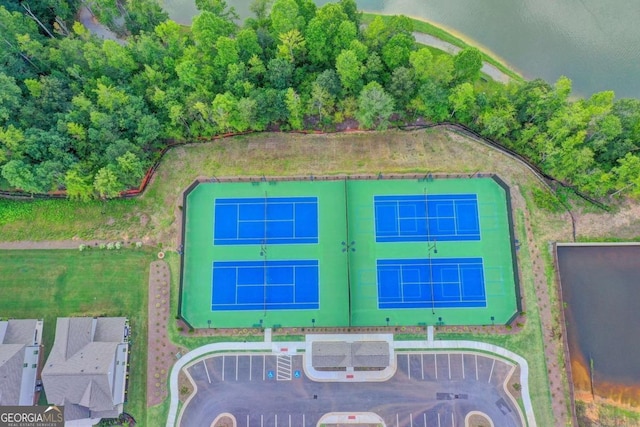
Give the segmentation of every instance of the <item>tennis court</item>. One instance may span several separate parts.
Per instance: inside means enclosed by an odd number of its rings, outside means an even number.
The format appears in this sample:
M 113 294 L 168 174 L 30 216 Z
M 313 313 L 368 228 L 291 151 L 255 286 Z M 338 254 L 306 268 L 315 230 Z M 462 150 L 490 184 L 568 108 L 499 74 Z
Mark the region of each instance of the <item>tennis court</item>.
M 193 327 L 244 328 L 262 326 L 321 327 L 436 324 L 479 325 L 506 323 L 517 311 L 515 250 L 511 233 L 506 189 L 492 178 L 440 179 L 427 182 L 419 179 L 397 179 L 227 182 L 198 184 L 185 194 L 184 248 L 180 300 L 180 315 Z
M 212 304 L 212 310 L 262 310 L 315 309 L 319 308 L 318 299 L 318 260 L 290 260 L 286 261 L 219 261 L 213 263 Z
M 480 240 L 480 232 L 478 216 L 477 195 L 473 194 L 425 195 L 402 195 L 374 196 L 375 211 L 376 237 L 376 242 L 400 242 L 437 240 L 444 241 L 467 240 Z
M 269 197 L 266 192 L 263 198 L 221 198 L 215 200 L 215 208 L 214 245 L 269 244 L 295 244 L 318 243 L 318 232 L 317 197 Z
M 380 309 L 436 308 L 485 307 L 486 303 L 482 258 L 466 258 L 462 259 L 390 259 L 377 261 L 378 287 L 378 305 Z

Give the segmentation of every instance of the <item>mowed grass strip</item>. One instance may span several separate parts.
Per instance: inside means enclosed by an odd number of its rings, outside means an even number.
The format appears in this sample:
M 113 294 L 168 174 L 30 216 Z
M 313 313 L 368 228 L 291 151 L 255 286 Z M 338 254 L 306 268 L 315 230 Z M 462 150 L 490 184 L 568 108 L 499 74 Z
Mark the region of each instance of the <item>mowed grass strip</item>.
M 82 252 L 75 250 L 32 250 L 0 251 L 0 310 L 0 318 L 44 318 L 43 339 L 47 358 L 53 344 L 57 317 L 103 316 L 128 317 L 132 326 L 129 395 L 129 400 L 124 410 L 142 421 L 146 415 L 147 317 L 147 284 L 149 264 L 153 259 L 151 251 L 143 249 L 102 250 L 93 249 Z

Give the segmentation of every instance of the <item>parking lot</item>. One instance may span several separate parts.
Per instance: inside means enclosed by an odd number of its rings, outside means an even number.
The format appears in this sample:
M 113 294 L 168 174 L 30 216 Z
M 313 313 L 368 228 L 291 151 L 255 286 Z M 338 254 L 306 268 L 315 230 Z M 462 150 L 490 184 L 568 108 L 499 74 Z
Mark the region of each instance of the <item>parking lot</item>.
M 383 382 L 316 382 L 304 375 L 302 355 L 253 354 L 228 354 L 212 356 L 199 361 L 187 368 L 198 389 L 195 395 L 183 409 L 180 425 L 185 427 L 200 426 L 209 427 L 218 414 L 226 412 L 233 414 L 241 427 L 296 427 L 315 426 L 322 415 L 331 412 L 373 412 L 381 416 L 388 427 L 448 427 L 463 426 L 465 417 L 470 411 L 479 411 L 488 415 L 496 426 L 522 426 L 520 414 L 504 391 L 503 384 L 513 366 L 508 363 L 480 354 L 450 352 L 452 353 L 396 353 L 397 370 L 393 378 Z

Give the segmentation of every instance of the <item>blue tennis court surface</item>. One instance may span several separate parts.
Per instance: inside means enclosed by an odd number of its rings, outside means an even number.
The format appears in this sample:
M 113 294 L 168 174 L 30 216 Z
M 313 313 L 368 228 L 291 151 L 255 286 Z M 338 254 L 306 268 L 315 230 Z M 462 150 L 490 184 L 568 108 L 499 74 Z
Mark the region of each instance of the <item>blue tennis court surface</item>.
M 453 194 L 451 195 L 406 195 L 374 196 L 376 242 L 403 242 L 436 240 L 447 241 L 480 240 L 480 227 L 478 213 L 477 194 Z
M 452 258 L 448 259 L 377 259 L 378 301 L 378 308 L 383 309 L 408 308 L 443 308 L 486 307 L 485 287 L 482 258 Z
M 319 284 L 318 260 L 274 260 L 270 261 L 213 261 L 212 306 L 212 310 L 276 310 L 299 309 L 319 309 Z
M 220 198 L 215 200 L 214 245 L 280 244 L 301 244 L 318 243 L 318 202 L 317 197 L 266 197 L 262 198 Z

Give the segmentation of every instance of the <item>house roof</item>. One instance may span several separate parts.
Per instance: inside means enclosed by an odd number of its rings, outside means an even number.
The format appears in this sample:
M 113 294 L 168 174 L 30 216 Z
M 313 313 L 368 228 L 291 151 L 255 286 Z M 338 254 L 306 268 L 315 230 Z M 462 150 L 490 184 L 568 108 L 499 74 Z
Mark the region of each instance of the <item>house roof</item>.
M 34 389 L 24 384 L 35 384 L 36 369 L 31 365 L 37 364 L 37 354 L 33 355 L 31 351 L 39 346 L 37 335 L 38 319 L 14 319 L 0 322 L 0 406 L 6 405 L 33 404 Z M 30 353 L 26 354 L 29 347 L 31 347 Z M 23 365 L 27 363 L 27 368 Z
M 35 342 L 35 334 L 36 326 L 38 321 L 35 319 L 14 319 L 4 322 L 0 322 L 0 324 L 4 324 L 4 327 L 0 327 L 0 344 L 14 344 L 33 345 Z
M 56 335 L 53 347 L 42 372 L 42 377 L 48 400 L 56 404 L 74 407 L 70 412 L 65 411 L 65 419 L 95 418 L 97 413 L 106 413 L 118 415 L 116 408 L 121 402 L 114 402 L 114 376 L 116 372 L 116 351 L 124 339 L 125 318 L 57 318 Z
M 15 405 L 19 403 L 21 385 L 23 370 L 24 353 L 25 347 L 23 344 L 2 344 L 0 347 L 0 406 L 9 405 Z

